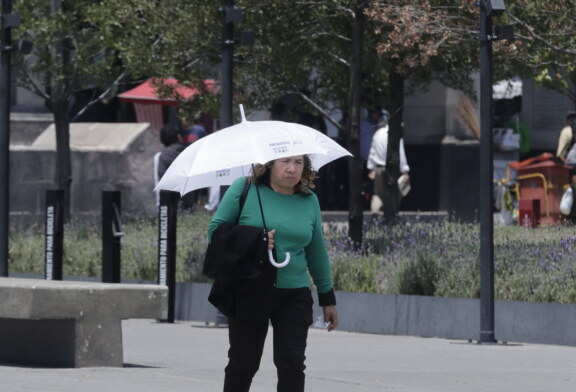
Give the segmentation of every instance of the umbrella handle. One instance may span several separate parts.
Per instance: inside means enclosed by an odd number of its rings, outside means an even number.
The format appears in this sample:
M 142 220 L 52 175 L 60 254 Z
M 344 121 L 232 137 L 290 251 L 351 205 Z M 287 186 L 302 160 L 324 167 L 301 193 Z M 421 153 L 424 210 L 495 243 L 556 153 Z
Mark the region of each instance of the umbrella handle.
M 269 248 L 268 253 L 270 263 L 275 267 L 280 268 L 281 268 L 285 266 L 289 263 L 290 259 L 290 253 L 288 252 L 286 252 L 286 258 L 284 262 L 278 263 L 275 261 L 271 250 Z

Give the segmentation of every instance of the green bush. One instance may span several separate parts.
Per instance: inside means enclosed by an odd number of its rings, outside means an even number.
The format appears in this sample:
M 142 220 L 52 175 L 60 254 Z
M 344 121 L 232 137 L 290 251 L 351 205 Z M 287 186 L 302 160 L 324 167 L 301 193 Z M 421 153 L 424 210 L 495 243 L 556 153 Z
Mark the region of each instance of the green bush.
M 328 244 L 335 267 L 335 288 L 350 291 L 365 291 L 378 293 L 431 295 L 447 297 L 476 298 L 480 297 L 479 225 L 445 221 L 428 221 L 416 219 L 391 225 L 380 222 L 370 222 L 364 229 L 364 246 L 355 253 L 343 233 L 328 225 L 325 230 Z M 494 231 L 494 257 L 495 299 L 542 302 L 576 303 L 576 237 L 572 226 L 546 227 L 531 229 L 516 227 L 496 227 Z M 336 254 L 344 255 L 345 260 L 340 260 Z M 374 263 L 374 256 L 379 258 L 378 263 Z
M 374 293 L 379 291 L 378 287 L 379 283 L 375 272 L 378 268 L 379 258 L 375 256 L 360 257 L 356 257 L 352 254 L 343 253 L 332 257 L 332 265 L 333 281 L 335 289 L 340 291 Z
M 123 279 L 157 281 L 158 237 L 158 222 L 156 217 L 126 217 L 123 226 L 124 236 L 121 242 L 121 275 Z M 67 276 L 101 277 L 101 228 L 99 223 L 91 225 L 77 220 L 65 225 L 64 231 L 63 274 Z M 184 213 L 178 216 L 177 245 L 177 266 L 176 275 L 177 281 L 208 281 L 201 274 L 204 252 L 207 245 L 206 230 L 210 217 L 205 213 L 188 214 Z M 44 274 L 44 237 L 43 228 L 32 227 L 27 230 L 10 230 L 9 272 Z
M 480 297 L 479 256 L 479 225 L 445 221 L 430 221 L 414 219 L 390 224 L 372 221 L 364 227 L 364 245 L 359 249 L 354 249 L 346 235 L 345 227 L 340 224 L 327 224 L 324 231 L 332 267 L 335 289 L 343 291 L 374 293 L 428 295 L 449 297 L 476 298 Z M 569 303 L 576 303 L 576 238 L 573 227 L 559 227 L 528 229 L 520 227 L 496 227 L 494 231 L 494 252 L 495 298 L 506 300 Z M 157 246 L 158 224 L 156 217 L 125 219 L 122 243 L 122 278 L 153 281 L 157 279 Z M 207 213 L 179 214 L 177 246 L 177 282 L 204 282 L 209 281 L 200 273 L 207 244 L 206 231 L 210 218 Z M 64 275 L 98 277 L 101 273 L 101 251 L 100 226 L 76 221 L 65 226 L 64 257 Z M 9 243 L 9 272 L 44 274 L 44 236 L 42 227 L 33 227 L 26 230 L 11 229 Z
M 438 267 L 435 260 L 422 254 L 418 254 L 416 260 L 412 260 L 403 265 L 399 275 L 398 284 L 398 294 L 433 296 L 436 290 L 436 285 L 438 274 Z

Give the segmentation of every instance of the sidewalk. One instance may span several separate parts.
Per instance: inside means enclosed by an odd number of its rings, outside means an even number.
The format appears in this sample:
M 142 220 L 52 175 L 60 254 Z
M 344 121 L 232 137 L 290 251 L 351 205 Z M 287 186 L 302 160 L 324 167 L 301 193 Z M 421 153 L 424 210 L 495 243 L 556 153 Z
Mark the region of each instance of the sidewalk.
M 307 363 L 307 392 L 375 392 L 390 391 L 409 392 L 446 391 L 469 392 L 503 391 L 534 392 L 565 392 L 573 390 L 576 379 L 576 347 L 517 344 L 480 345 L 463 341 L 452 341 L 440 339 L 359 334 L 311 329 L 308 342 Z M 193 322 L 159 323 L 149 320 L 129 320 L 123 322 L 124 350 L 124 368 L 47 369 L 0 366 L 0 391 L 6 392 L 218 392 L 222 390 L 223 369 L 226 363 L 227 329 Z M 251 392 L 275 392 L 276 377 L 271 357 L 271 337 L 270 333 L 260 370 L 255 379 Z

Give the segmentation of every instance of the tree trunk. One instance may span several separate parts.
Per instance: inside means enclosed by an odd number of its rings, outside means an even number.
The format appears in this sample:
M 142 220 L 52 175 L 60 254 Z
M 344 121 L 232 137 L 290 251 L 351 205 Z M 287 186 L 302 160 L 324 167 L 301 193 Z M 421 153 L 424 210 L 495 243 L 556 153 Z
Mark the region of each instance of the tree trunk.
M 69 107 L 71 90 L 70 87 L 70 79 L 66 78 L 61 80 L 53 75 L 66 75 L 67 67 L 70 63 L 71 59 L 70 51 L 64 50 L 64 33 L 61 33 L 62 39 L 56 41 L 54 45 L 49 49 L 53 60 L 54 72 L 47 72 L 47 84 L 50 98 L 48 102 L 49 107 L 52 112 L 54 117 L 56 140 L 56 182 L 58 189 L 63 190 L 64 194 L 63 209 L 64 221 L 68 223 L 71 213 L 71 187 L 72 177 L 71 160 L 70 137 L 70 124 Z M 50 0 L 51 13 L 64 12 L 67 10 L 63 7 L 62 0 Z
M 362 91 L 362 58 L 365 18 L 364 12 L 365 4 L 365 0 L 357 0 L 356 5 L 352 41 L 352 52 L 350 85 L 348 101 L 349 111 L 349 120 L 347 125 L 348 131 L 348 149 L 355 157 L 349 160 L 349 226 L 348 235 L 352 242 L 355 249 L 359 249 L 362 243 L 363 210 L 362 187 L 362 162 L 360 158 L 359 131 L 360 109 L 360 98 Z
M 387 152 L 385 176 L 386 184 L 384 191 L 383 210 L 384 220 L 388 221 L 394 218 L 398 213 L 400 201 L 400 195 L 397 181 L 400 175 L 400 141 L 403 136 L 403 115 L 404 93 L 404 76 L 397 73 L 393 68 L 389 75 L 390 87 L 389 104 L 391 116 L 389 122 L 389 130 Z
M 54 103 L 52 105 L 55 125 L 56 141 L 56 158 L 57 162 L 56 169 L 56 183 L 59 189 L 64 190 L 64 219 L 67 223 L 70 217 L 71 205 L 71 193 L 72 173 L 71 160 L 70 137 L 70 125 L 68 107 L 68 102 Z

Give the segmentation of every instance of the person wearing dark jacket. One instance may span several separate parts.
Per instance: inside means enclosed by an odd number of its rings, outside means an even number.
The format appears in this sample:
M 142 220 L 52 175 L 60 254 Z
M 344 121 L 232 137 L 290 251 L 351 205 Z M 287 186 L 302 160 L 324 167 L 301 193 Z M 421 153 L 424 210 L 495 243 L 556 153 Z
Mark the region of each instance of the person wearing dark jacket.
M 172 125 L 168 124 L 163 126 L 160 132 L 160 141 L 163 145 L 163 149 L 155 154 L 153 164 L 153 171 L 154 185 L 156 186 L 169 167 L 179 154 L 187 147 L 179 142 L 179 130 Z M 160 192 L 156 190 L 156 207 L 158 207 L 160 202 Z
M 190 143 L 183 143 L 180 138 L 180 131 L 175 125 L 167 124 L 160 130 L 160 139 L 164 147 L 158 154 L 157 163 L 155 166 L 155 183 L 160 180 L 172 163 L 178 156 Z M 195 212 L 199 191 L 194 191 L 182 196 L 180 206 L 184 210 Z M 157 206 L 159 202 L 159 200 L 157 196 Z
M 165 125 L 160 131 L 160 140 L 164 147 L 159 154 L 157 172 L 158 179 L 162 178 L 162 177 L 168 168 L 180 153 L 184 150 L 186 146 L 179 142 L 179 130 L 171 125 Z
M 208 234 L 210 241 L 220 241 L 222 235 L 235 235 L 230 225 L 256 227 L 262 230 L 264 226 L 256 190 L 258 185 L 267 228 L 268 248 L 274 250 L 283 262 L 286 253 L 290 252 L 290 262 L 283 268 L 274 268 L 259 252 L 252 262 L 260 272 L 260 278 L 249 268 L 243 267 L 248 276 L 236 289 L 233 297 L 236 307 L 233 314 L 229 315 L 229 362 L 225 369 L 224 392 L 244 392 L 249 391 L 252 380 L 259 366 L 270 321 L 273 329 L 273 358 L 278 377 L 277 392 L 304 392 L 305 374 L 305 352 L 307 336 L 313 315 L 309 273 L 313 280 L 329 331 L 333 330 L 339 325 L 328 255 L 323 235 L 320 209 L 317 198 L 311 190 L 315 173 L 307 156 L 296 156 L 279 159 L 256 167 L 255 183 L 251 184 L 244 205 L 241 211 L 239 201 L 245 182 L 243 178 L 235 181 L 227 191 L 209 225 Z

